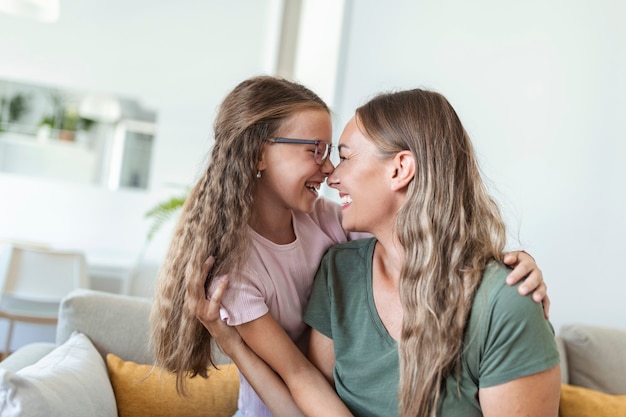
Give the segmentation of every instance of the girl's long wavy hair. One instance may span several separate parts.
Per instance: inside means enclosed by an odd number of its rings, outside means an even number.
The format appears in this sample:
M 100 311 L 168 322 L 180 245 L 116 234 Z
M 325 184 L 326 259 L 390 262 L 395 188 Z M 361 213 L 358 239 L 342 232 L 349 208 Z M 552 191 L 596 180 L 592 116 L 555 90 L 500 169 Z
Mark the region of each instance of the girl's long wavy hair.
M 189 288 L 209 255 L 213 255 L 217 260 L 207 279 L 207 286 L 215 276 L 236 272 L 245 262 L 248 245 L 248 224 L 253 214 L 253 199 L 256 183 L 257 163 L 260 159 L 265 141 L 276 134 L 285 120 L 297 112 L 312 109 L 321 109 L 331 114 L 326 104 L 314 93 L 302 85 L 283 79 L 267 76 L 258 76 L 243 81 L 230 92 L 220 106 L 214 125 L 214 143 L 206 169 L 186 200 L 164 262 L 160 269 L 151 316 L 151 342 L 154 348 L 156 366 L 176 373 L 178 391 L 185 393 L 184 377 L 199 375 L 206 378 L 209 366 L 213 365 L 211 336 L 195 316 L 197 303 L 191 295 Z
M 502 260 L 506 237 L 505 226 L 498 208 L 485 187 L 470 139 L 450 103 L 438 93 L 417 89 L 379 95 L 358 109 L 356 113 L 364 134 L 376 144 L 382 157 L 387 159 L 402 150 L 410 150 L 416 159 L 416 174 L 409 186 L 406 201 L 398 213 L 394 231 L 405 251 L 405 258 L 401 272 L 400 295 L 403 308 L 403 323 L 399 347 L 400 367 L 399 408 L 402 417 L 430 417 L 435 416 L 446 377 L 452 373 L 458 376 L 464 333 L 475 293 L 486 265 L 492 259 Z

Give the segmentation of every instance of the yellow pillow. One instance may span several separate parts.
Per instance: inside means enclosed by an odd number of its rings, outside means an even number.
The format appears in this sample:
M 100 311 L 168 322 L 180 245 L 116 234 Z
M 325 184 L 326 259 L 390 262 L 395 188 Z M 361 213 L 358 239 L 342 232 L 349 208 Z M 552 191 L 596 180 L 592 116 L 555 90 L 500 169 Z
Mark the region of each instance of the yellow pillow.
M 239 385 L 237 369 L 234 364 L 224 365 L 219 366 L 219 370 L 211 369 L 208 380 L 198 376 L 187 380 L 185 385 L 188 391 L 188 396 L 179 396 L 176 391 L 174 373 L 153 369 L 152 365 L 142 365 L 122 360 L 114 354 L 107 354 L 107 361 L 108 372 L 116 399 L 119 417 L 185 417 L 190 416 L 231 417 L 237 409 L 237 400 Z
M 562 384 L 560 402 L 560 417 L 613 417 L 626 415 L 626 395 L 611 395 L 590 389 L 566 384 Z

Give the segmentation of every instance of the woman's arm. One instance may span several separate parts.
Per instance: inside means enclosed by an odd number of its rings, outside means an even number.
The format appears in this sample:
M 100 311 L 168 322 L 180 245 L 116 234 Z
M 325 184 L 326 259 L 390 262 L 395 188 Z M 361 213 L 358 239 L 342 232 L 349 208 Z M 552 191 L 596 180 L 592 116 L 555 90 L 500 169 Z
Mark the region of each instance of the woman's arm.
M 230 357 L 274 416 L 279 417 L 304 416 L 295 403 L 287 387 L 280 377 L 244 343 L 236 329 L 229 326 L 220 319 L 219 311 L 222 297 L 229 281 L 224 280 L 218 284 L 210 299 L 204 295 L 204 281 L 215 260 L 211 256 L 205 263 L 202 276 L 193 285 L 193 297 L 197 300 L 196 316 L 213 337 L 225 354 Z
M 526 278 L 524 283 L 519 286 L 518 290 L 521 295 L 526 295 L 532 292 L 532 297 L 535 302 L 542 302 L 544 316 L 547 320 L 549 317 L 550 300 L 547 294 L 547 287 L 543 279 L 542 271 L 538 267 L 534 259 L 528 253 L 521 251 L 507 253 L 504 258 L 504 263 L 510 267 L 514 268 L 512 272 L 508 275 L 506 280 L 508 285 L 514 285 L 522 279 Z
M 507 383 L 491 387 L 479 389 L 479 400 L 484 417 L 497 417 L 501 416 L 520 417 L 532 416 L 537 417 L 556 417 L 558 413 L 561 382 L 560 366 L 558 365 L 547 370 L 511 381 Z
M 501 269 L 499 274 L 486 277 L 475 295 L 467 333 L 477 335 L 478 344 L 471 345 L 475 350 L 467 355 L 480 354 L 479 364 L 473 362 L 476 367 L 473 372 L 480 372 L 478 396 L 483 415 L 489 417 L 505 415 L 510 416 L 557 417 L 561 384 L 560 357 L 552 326 L 544 319 L 542 309 L 528 297 L 521 297 L 511 288 L 502 287 L 502 283 L 497 283 L 507 272 Z M 482 296 L 486 293 L 490 293 L 489 300 Z M 489 291 L 495 288 L 501 288 L 496 292 Z M 509 381 L 503 383 L 496 381 Z

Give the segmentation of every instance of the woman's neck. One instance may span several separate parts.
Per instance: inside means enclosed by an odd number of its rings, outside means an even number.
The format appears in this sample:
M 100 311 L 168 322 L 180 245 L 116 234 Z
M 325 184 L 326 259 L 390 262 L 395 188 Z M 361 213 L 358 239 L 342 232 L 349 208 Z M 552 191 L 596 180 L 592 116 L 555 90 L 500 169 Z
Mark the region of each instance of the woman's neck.
M 376 236 L 378 240 L 373 255 L 377 271 L 381 278 L 389 284 L 395 287 L 399 287 L 400 275 L 404 259 L 404 250 L 397 240 L 398 239 L 388 238 L 387 239 Z
M 404 256 L 404 252 L 397 239 L 382 239 L 377 235 L 378 240 L 374 249 L 372 272 L 372 283 L 373 297 L 377 312 L 382 323 L 389 334 L 394 340 L 399 341 L 401 336 L 403 313 L 402 304 L 400 298 L 400 277 Z

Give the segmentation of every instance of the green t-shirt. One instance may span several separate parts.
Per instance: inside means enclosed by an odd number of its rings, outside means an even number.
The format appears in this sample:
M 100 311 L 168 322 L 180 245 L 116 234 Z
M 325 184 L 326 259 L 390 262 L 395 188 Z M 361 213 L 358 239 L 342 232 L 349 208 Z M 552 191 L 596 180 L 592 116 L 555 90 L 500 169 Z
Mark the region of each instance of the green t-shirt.
M 397 394 L 399 375 L 397 344 L 390 336 L 379 318 L 374 302 L 372 290 L 372 259 L 376 238 L 353 241 L 332 247 L 323 258 L 315 280 L 307 311 L 304 317 L 305 322 L 333 340 L 336 361 L 334 371 L 336 391 L 355 416 L 373 416 L 388 417 L 397 416 Z M 440 402 L 438 416 L 482 416 L 478 401 L 478 388 L 497 385 L 551 368 L 560 362 L 552 327 L 544 318 L 541 306 L 528 297 L 519 296 L 516 287 L 510 287 L 504 282 L 509 270 L 503 265 L 493 262 L 486 269 L 476 296 L 464 342 L 464 353 L 462 359 L 462 373 L 458 388 L 461 395 L 457 395 L 457 379 L 453 376 L 448 377 L 446 394 Z

